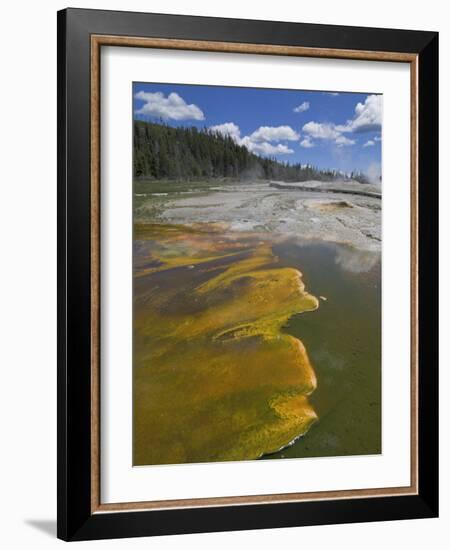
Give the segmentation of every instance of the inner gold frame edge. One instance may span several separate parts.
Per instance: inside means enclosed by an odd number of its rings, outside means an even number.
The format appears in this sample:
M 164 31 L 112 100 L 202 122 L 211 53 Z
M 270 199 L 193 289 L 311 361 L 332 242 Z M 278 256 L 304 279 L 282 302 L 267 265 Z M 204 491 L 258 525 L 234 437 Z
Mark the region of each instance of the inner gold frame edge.
M 418 55 L 409 53 L 337 49 L 190 40 L 133 37 L 109 35 L 91 35 L 90 80 L 90 133 L 91 237 L 90 241 L 91 261 L 91 482 L 91 513 L 97 513 L 146 510 L 242 505 L 339 499 L 413 495 L 418 493 L 418 192 Z M 100 236 L 100 88 L 101 84 L 100 51 L 102 46 L 136 47 L 199 51 L 325 58 L 401 62 L 410 64 L 411 133 L 411 194 L 410 198 L 411 214 L 410 218 L 411 230 L 411 397 L 411 455 L 410 460 L 411 482 L 409 486 L 380 488 L 241 496 L 112 503 L 101 503 L 100 442 Z

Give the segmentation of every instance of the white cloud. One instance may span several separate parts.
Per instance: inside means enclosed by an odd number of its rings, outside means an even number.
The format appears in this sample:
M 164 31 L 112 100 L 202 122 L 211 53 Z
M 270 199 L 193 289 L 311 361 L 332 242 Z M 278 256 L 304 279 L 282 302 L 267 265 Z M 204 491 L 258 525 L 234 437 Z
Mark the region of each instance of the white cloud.
M 326 95 L 333 96 L 338 96 L 341 95 L 337 92 L 322 92 Z
M 303 126 L 303 132 L 307 133 L 310 137 L 319 139 L 330 140 L 335 139 L 340 136 L 340 132 L 336 130 L 335 124 L 325 123 L 321 123 L 310 121 Z
M 355 145 L 356 141 L 341 135 L 335 139 L 335 143 L 339 146 L 337 147 L 350 146 Z
M 359 102 L 355 107 L 355 115 L 353 119 L 348 120 L 345 124 L 339 125 L 332 123 L 322 123 L 311 121 L 303 126 L 303 131 L 311 138 L 334 141 L 338 147 L 355 145 L 356 141 L 346 137 L 342 134 L 349 133 L 361 133 L 371 131 L 380 131 L 382 118 L 382 95 L 368 95 L 363 103 Z M 375 142 L 369 139 L 363 147 L 373 146 Z M 377 141 L 381 140 L 381 138 L 373 138 Z
M 220 133 L 222 135 L 231 137 L 235 142 L 239 143 L 241 139 L 240 136 L 240 127 L 233 122 L 227 122 L 222 124 L 211 126 L 209 129 L 214 132 Z
M 300 136 L 289 126 L 272 127 L 264 126 L 259 128 L 254 132 L 247 136 L 241 137 L 241 132 L 239 126 L 233 122 L 226 122 L 226 123 L 210 126 L 210 130 L 232 138 L 238 144 L 244 146 L 251 152 L 256 154 L 265 156 L 291 154 L 295 152 L 285 144 L 279 143 L 275 145 L 269 142 L 277 142 L 282 140 L 293 141 L 298 140 Z
M 299 105 L 292 110 L 296 113 L 301 113 L 307 111 L 310 107 L 310 103 L 307 101 L 305 101 Z
M 355 110 L 355 115 L 353 119 L 347 121 L 345 125 L 336 127 L 340 132 L 352 132 L 359 133 L 371 131 L 381 131 L 382 115 L 382 95 L 369 95 L 363 103 L 357 103 Z
M 174 92 L 170 93 L 166 98 L 162 92 L 156 92 L 154 93 L 141 91 L 135 94 L 135 98 L 145 102 L 141 108 L 135 111 L 138 114 L 175 120 L 205 120 L 204 114 L 200 108 L 194 104 L 187 104 L 184 99 Z
M 382 141 L 382 137 L 380 136 L 376 136 L 375 135 L 374 140 L 378 142 Z
M 314 147 L 314 143 L 312 141 L 310 136 L 306 136 L 300 143 L 300 146 L 304 148 L 310 148 Z
M 266 142 L 274 141 L 276 142 L 284 140 L 293 141 L 297 141 L 300 136 L 289 126 L 282 126 L 274 127 L 266 126 L 262 126 L 256 130 L 249 136 L 252 142 L 261 142 L 268 141 Z
M 307 135 L 303 141 L 305 142 L 305 147 L 311 147 L 306 139 L 309 138 L 309 140 L 312 138 L 331 141 L 334 141 L 337 146 L 340 147 L 354 145 L 356 141 L 346 138 L 337 128 L 337 126 L 331 123 L 319 123 L 311 121 L 303 126 L 303 130 Z
M 267 156 L 272 155 L 287 154 L 291 154 L 295 152 L 285 145 L 281 144 L 274 145 L 266 141 L 260 142 L 256 142 L 252 140 L 251 136 L 245 136 L 241 141 L 241 145 L 246 146 L 249 151 L 258 154 Z
M 278 143 L 275 145 L 269 142 L 291 141 L 295 141 L 299 140 L 300 136 L 297 132 L 290 127 L 291 126 L 283 126 L 274 127 L 266 126 L 261 126 L 251 134 L 242 138 L 240 143 L 246 146 L 248 150 L 256 154 L 268 156 L 271 155 L 281 155 L 294 153 L 294 151 L 284 144 Z

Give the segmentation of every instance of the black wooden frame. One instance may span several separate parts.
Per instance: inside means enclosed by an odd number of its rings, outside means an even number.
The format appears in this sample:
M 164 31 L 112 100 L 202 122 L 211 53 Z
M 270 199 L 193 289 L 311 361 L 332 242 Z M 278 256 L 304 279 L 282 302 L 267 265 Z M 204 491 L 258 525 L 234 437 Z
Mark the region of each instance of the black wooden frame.
M 433 517 L 438 515 L 438 180 L 438 33 L 430 32 L 304 24 L 76 9 L 67 9 L 58 13 L 58 537 L 67 540 L 77 540 L 264 528 Z M 91 514 L 91 431 L 90 246 L 90 38 L 92 34 L 150 37 L 407 53 L 418 54 L 418 101 L 419 283 L 418 317 L 419 345 L 419 390 L 418 445 L 419 495 L 226 506 Z

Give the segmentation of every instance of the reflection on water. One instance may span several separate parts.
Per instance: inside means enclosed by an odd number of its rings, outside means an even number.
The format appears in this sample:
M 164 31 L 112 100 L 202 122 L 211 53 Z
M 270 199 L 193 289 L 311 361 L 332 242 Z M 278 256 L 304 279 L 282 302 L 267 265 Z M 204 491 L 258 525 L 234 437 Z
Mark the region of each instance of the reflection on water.
M 302 271 L 305 284 L 312 294 L 325 296 L 327 300 L 320 303 L 319 309 L 308 316 L 297 316 L 290 320 L 285 330 L 303 341 L 309 355 L 318 380 L 316 389 L 310 398 L 320 420 L 292 446 L 265 458 L 276 458 L 374 454 L 381 453 L 381 263 L 379 253 L 360 252 L 347 246 L 325 243 L 296 243 L 292 241 L 273 247 L 281 263 L 296 267 Z
M 356 249 L 348 247 L 340 246 L 336 253 L 335 262 L 343 269 L 352 273 L 367 273 L 379 263 L 380 259 L 380 253 L 377 251 L 360 251 Z

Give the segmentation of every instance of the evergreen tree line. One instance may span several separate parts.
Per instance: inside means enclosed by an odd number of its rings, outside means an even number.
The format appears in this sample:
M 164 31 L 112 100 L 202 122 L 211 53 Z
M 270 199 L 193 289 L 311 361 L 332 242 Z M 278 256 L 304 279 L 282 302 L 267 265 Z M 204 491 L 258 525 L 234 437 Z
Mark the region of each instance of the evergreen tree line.
M 248 179 L 269 179 L 287 181 L 306 181 L 310 180 L 331 181 L 343 178 L 343 174 L 333 170 L 320 170 L 310 165 L 292 164 L 278 161 L 273 158 L 260 157 L 250 151 L 244 146 L 238 145 L 232 138 L 206 128 L 186 127 L 177 128 L 166 125 L 134 120 L 134 148 L 133 169 L 135 178 L 156 179 L 190 180 L 219 178 Z M 352 178 L 362 181 L 364 175 L 354 173 Z

